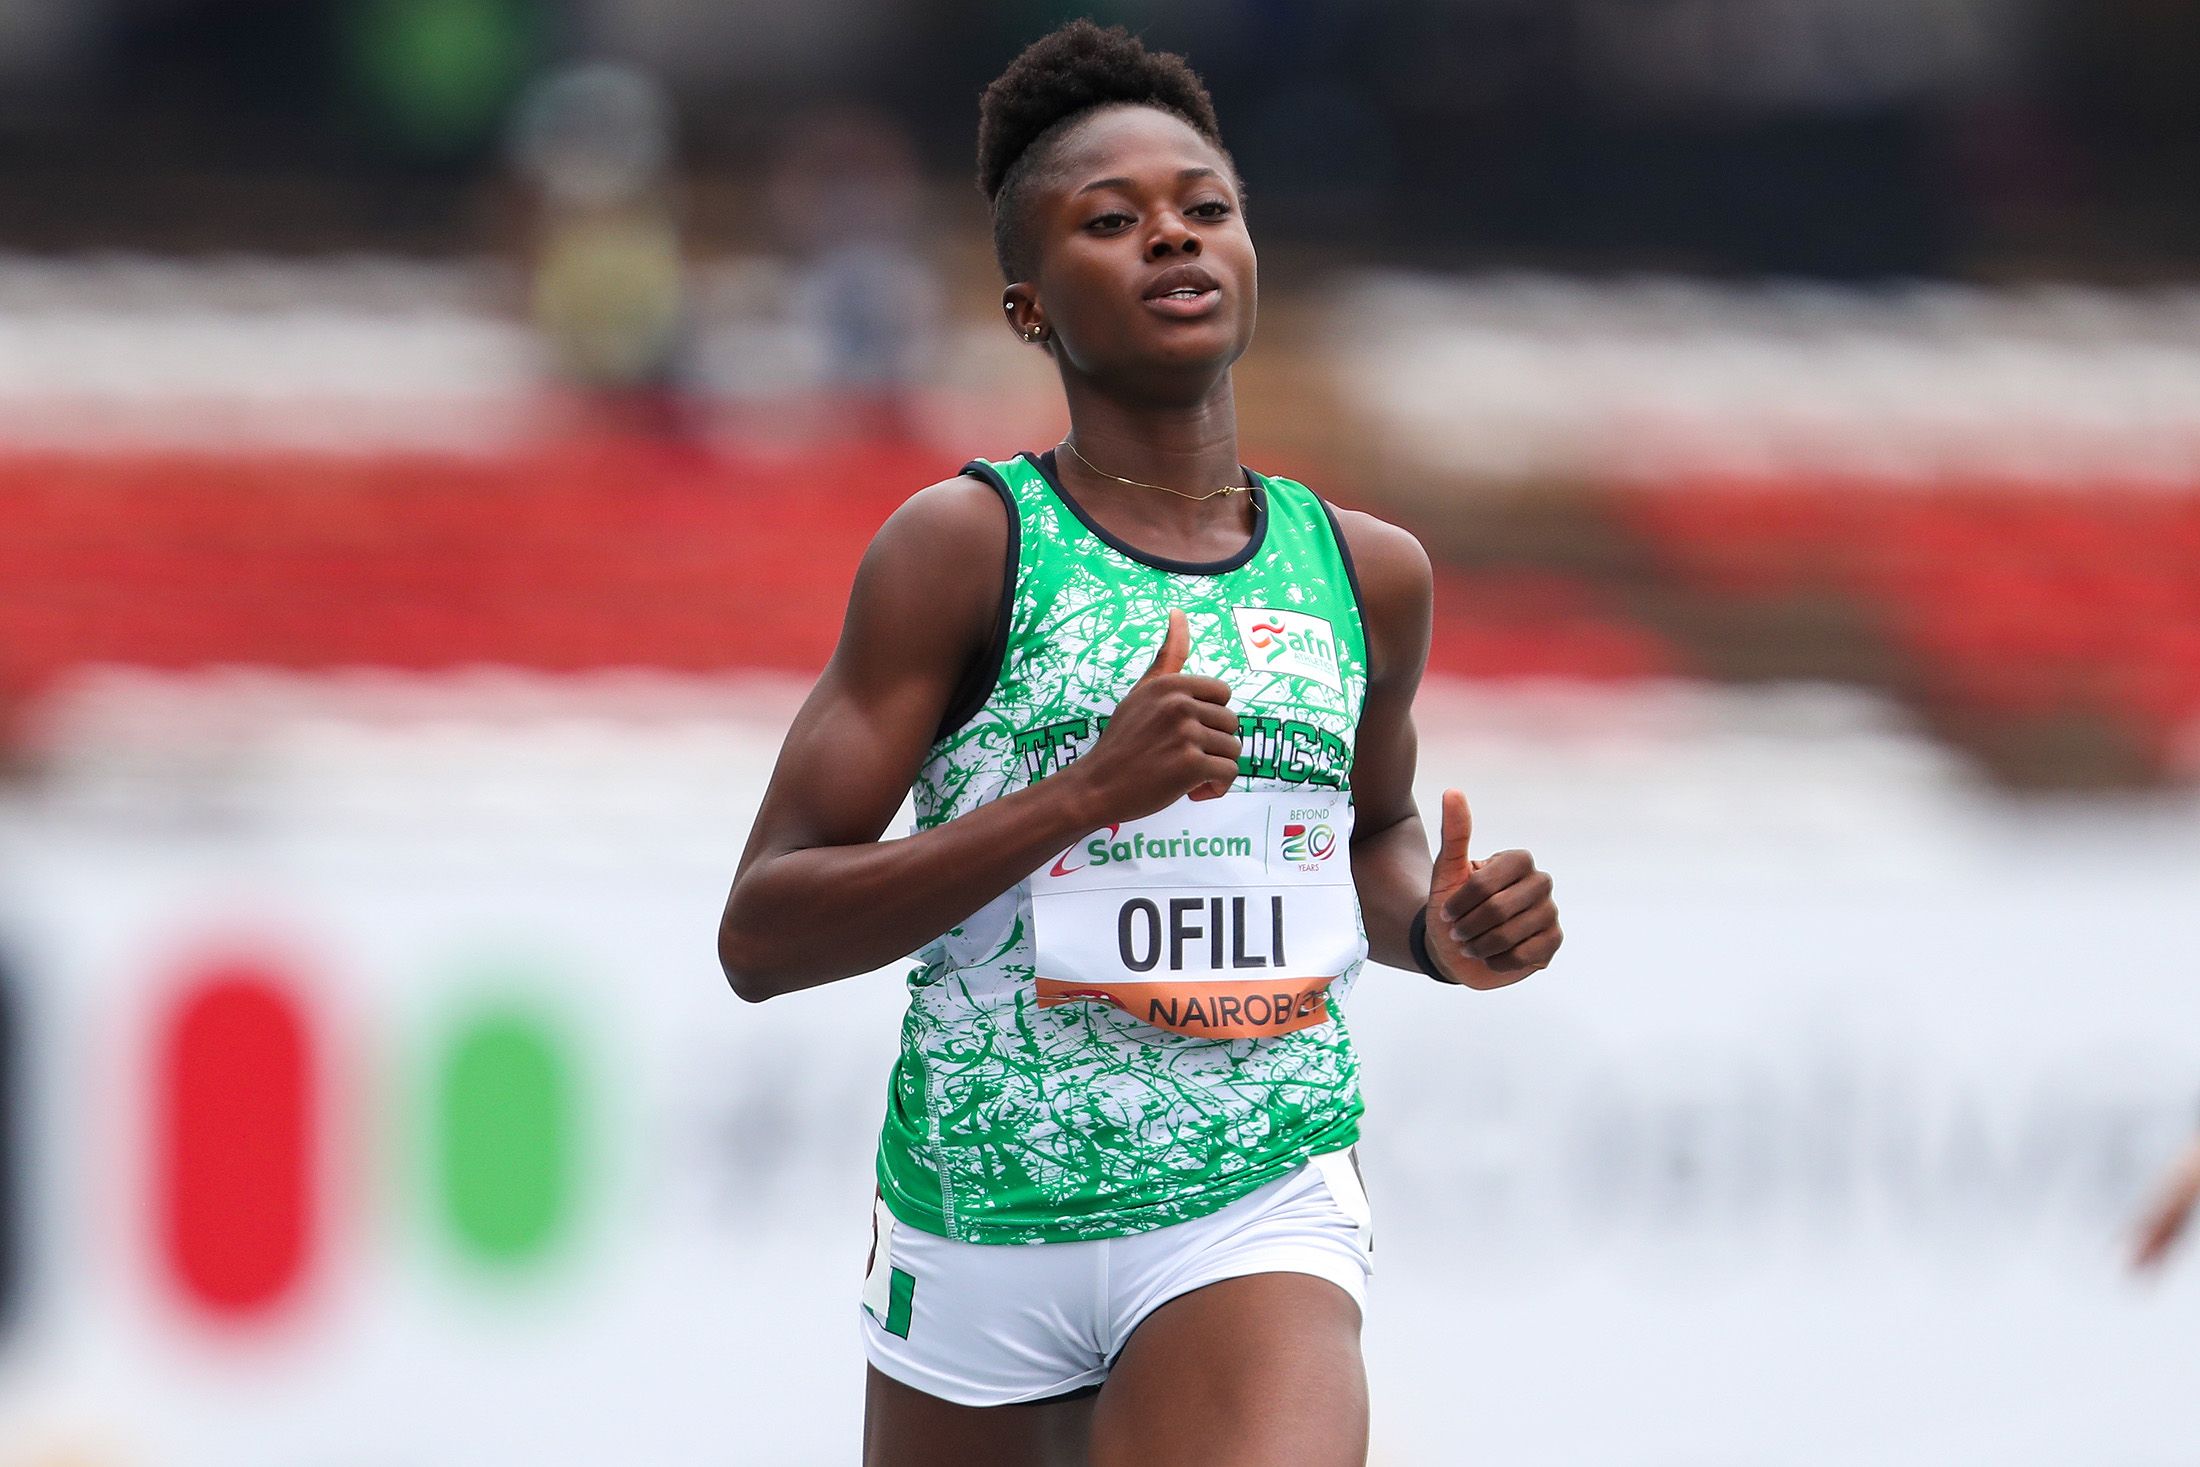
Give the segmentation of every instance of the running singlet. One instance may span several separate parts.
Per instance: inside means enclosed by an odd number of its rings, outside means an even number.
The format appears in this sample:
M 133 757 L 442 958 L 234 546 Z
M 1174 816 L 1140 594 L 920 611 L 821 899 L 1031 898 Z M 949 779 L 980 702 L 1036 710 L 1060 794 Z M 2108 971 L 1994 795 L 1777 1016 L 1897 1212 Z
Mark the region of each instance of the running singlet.
M 1059 772 L 1086 750 L 1161 647 L 1171 607 L 1184 611 L 1191 637 L 1185 671 L 1228 681 L 1244 747 L 1230 792 L 1087 833 L 918 954 L 877 1162 L 882 1198 L 901 1222 L 962 1241 L 1020 1243 L 1119 1237 L 1206 1214 L 1358 1136 L 1358 1068 L 1340 1008 L 1367 950 L 1348 860 L 1353 815 L 1348 779 L 1366 684 L 1365 639 L 1352 571 L 1330 510 L 1302 483 L 1256 475 L 1252 538 L 1237 556 L 1195 565 L 1147 557 L 1107 535 L 1051 479 L 1051 456 L 966 466 L 997 489 L 1012 514 L 1014 576 L 999 667 L 981 708 L 933 745 L 913 789 L 918 832 Z

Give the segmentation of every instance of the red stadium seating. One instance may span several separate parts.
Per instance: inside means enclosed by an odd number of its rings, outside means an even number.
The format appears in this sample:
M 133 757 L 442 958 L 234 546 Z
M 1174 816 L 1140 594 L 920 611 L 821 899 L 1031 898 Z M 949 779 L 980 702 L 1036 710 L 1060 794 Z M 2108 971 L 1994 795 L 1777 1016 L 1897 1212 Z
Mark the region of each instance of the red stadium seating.
M 882 444 L 819 458 L 710 457 L 639 442 L 556 447 L 502 458 L 402 456 L 23 456 L 0 459 L 0 689 L 32 690 L 75 666 L 102 662 L 172 670 L 238 663 L 292 669 L 362 666 L 431 670 L 489 663 L 555 671 L 634 665 L 698 672 L 743 668 L 817 669 L 831 653 L 854 567 L 871 534 L 904 496 L 956 467 L 923 450 Z M 1443 580 L 1431 664 L 1439 671 L 1482 677 L 1640 678 L 1680 670 L 1676 649 L 1606 606 L 1588 581 L 1544 575 Z
M 1974 482 L 1895 486 L 1799 479 L 1702 481 L 1631 492 L 1620 499 L 1622 519 L 1648 544 L 1657 567 L 1677 582 L 1708 598 L 1843 595 L 1876 614 L 1894 647 L 1909 654 L 1917 695 L 1992 718 L 2087 713 L 2119 718 L 2159 758 L 2168 760 L 2200 710 L 2200 493 L 2173 494 L 2121 485 L 2041 486 Z

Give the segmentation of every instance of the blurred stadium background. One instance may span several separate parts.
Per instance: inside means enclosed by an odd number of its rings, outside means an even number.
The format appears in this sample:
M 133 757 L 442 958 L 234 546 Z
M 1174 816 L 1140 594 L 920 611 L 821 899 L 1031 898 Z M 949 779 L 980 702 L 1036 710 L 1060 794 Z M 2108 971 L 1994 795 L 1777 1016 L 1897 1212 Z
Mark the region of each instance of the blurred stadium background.
M 1020 46 L 1070 13 L 1124 21 L 1201 67 L 1246 175 L 1266 275 L 1261 339 L 1238 376 L 1250 460 L 1413 527 L 1440 563 L 1422 784 L 1470 791 L 1479 845 L 1528 845 L 1559 878 L 1570 942 L 1555 972 L 1495 997 L 1373 971 L 1357 996 L 1381 1270 L 1368 1330 L 1379 1464 L 2190 1466 L 2200 1267 L 2140 1288 L 2122 1267 L 2130 1217 L 2192 1122 L 2200 1061 L 2200 10 L 2179 0 L 1205 0 L 1067 7 L 1030 0 L 0 0 L 0 1467 L 346 1463 L 833 1463 L 854 1460 L 869 1156 L 900 1006 L 891 972 L 748 1010 L 716 973 L 711 929 L 788 714 L 829 651 L 858 552 L 899 498 L 965 461 L 1050 444 L 1064 426 L 1051 376 L 1004 331 L 970 159 L 977 90 Z

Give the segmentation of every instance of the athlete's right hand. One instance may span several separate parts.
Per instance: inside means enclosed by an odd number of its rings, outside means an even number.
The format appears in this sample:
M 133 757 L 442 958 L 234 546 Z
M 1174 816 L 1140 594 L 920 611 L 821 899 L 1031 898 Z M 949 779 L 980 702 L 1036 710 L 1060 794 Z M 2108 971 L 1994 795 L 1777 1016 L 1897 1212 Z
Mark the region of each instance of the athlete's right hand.
M 1230 685 L 1219 679 L 1182 673 L 1189 646 L 1189 626 L 1182 612 L 1171 608 L 1167 632 L 1155 659 L 1117 706 L 1096 744 L 1062 773 L 1075 775 L 1094 792 L 1097 807 L 1105 821 L 1128 821 L 1155 813 L 1189 793 L 1195 801 L 1220 797 L 1236 777 L 1241 745 L 1237 715 L 1229 709 Z

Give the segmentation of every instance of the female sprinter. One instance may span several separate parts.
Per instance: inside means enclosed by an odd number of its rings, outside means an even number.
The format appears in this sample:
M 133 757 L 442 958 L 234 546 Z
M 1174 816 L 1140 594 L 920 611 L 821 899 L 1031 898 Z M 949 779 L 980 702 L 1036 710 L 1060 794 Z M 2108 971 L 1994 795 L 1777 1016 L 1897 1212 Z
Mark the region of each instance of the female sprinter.
M 828 983 L 919 953 L 877 1161 L 879 1196 L 861 1317 L 869 1363 L 864 1460 L 874 1467 L 1075 1463 L 1339 1467 L 1364 1461 L 1369 1426 L 1359 1333 L 1370 1223 L 1351 1157 L 1361 1106 L 1341 1004 L 1366 955 L 1476 989 L 1502 986 L 1545 966 L 1561 941 L 1550 881 L 1521 850 L 1470 862 L 1465 798 L 1448 790 L 1434 866 L 1410 790 L 1417 742 L 1410 714 L 1431 627 L 1431 568 L 1412 535 L 1240 466 L 1230 369 L 1253 337 L 1257 273 L 1237 176 L 1203 86 L 1181 59 L 1080 21 L 1032 45 L 984 94 L 979 147 L 1012 330 L 1054 359 L 1073 426 L 1056 451 L 983 462 L 914 495 L 884 525 L 860 565 L 838 648 L 790 731 L 727 901 L 719 953 L 734 989 L 751 1001 Z M 916 832 L 878 839 L 913 784 Z

